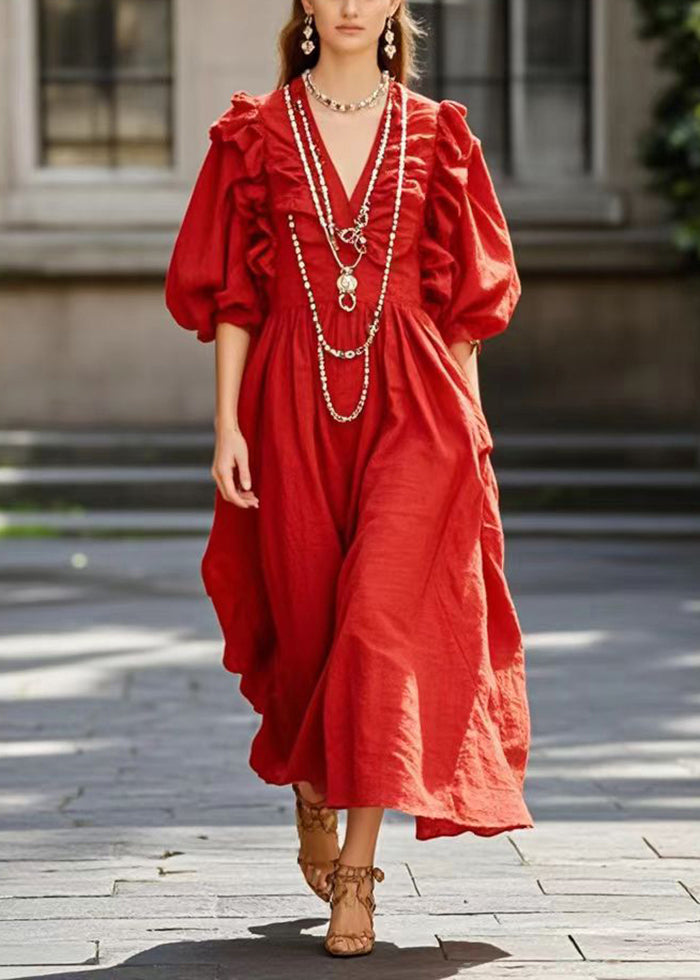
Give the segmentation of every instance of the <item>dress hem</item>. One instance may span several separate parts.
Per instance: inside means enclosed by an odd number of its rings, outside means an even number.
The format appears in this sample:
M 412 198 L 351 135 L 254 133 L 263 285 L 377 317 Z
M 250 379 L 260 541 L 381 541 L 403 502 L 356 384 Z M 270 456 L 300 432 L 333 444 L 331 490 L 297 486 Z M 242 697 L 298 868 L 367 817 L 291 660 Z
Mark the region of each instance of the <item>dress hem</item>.
M 372 798 L 368 801 L 339 802 L 337 798 L 331 798 L 327 805 L 337 809 L 346 809 L 350 807 L 381 807 L 403 813 L 415 819 L 415 840 L 429 840 L 444 837 L 455 837 L 469 832 L 480 837 L 490 837 L 520 829 L 532 829 L 535 825 L 533 820 L 507 819 L 502 823 L 481 823 L 477 821 L 462 823 L 452 815 L 437 813 L 430 814 L 421 812 L 419 806 L 398 795 L 393 797 Z M 264 698 L 259 698 L 254 685 L 249 685 L 246 673 L 224 661 L 222 665 L 228 672 L 239 679 L 239 693 L 248 701 L 256 715 L 264 720 L 266 706 Z M 275 778 L 259 769 L 251 761 L 255 746 L 253 739 L 248 763 L 251 769 L 265 784 L 275 786 L 290 786 L 295 782 L 308 781 L 314 783 L 314 775 L 307 772 L 281 778 Z M 513 816 L 525 807 L 522 797 L 517 794 L 516 804 L 510 811 Z M 424 823 L 440 825 L 440 830 L 430 830 Z M 507 789 L 501 792 L 513 792 Z
M 461 822 L 453 817 L 440 814 L 429 814 L 421 812 L 409 803 L 397 798 L 381 797 L 359 802 L 354 799 L 351 803 L 338 801 L 337 797 L 326 797 L 326 805 L 335 809 L 345 809 L 359 807 L 380 807 L 402 813 L 415 818 L 415 840 L 429 840 L 444 837 L 454 837 L 469 832 L 480 837 L 490 837 L 520 829 L 532 829 L 535 825 L 533 820 L 507 820 L 502 823 Z M 249 762 L 250 768 L 266 785 L 285 786 L 304 781 L 310 781 L 303 775 L 277 780 L 267 777 Z M 420 821 L 439 824 L 441 829 L 430 831 L 426 826 L 420 827 Z

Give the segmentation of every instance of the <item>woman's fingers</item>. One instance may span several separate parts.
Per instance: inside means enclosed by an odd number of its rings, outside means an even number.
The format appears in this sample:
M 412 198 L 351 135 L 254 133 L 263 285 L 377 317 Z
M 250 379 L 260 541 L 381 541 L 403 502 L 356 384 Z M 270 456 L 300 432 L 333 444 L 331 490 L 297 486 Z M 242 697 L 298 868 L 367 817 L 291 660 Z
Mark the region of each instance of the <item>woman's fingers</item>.
M 221 468 L 213 467 L 211 472 L 219 490 L 224 499 L 241 507 L 247 508 L 252 506 L 259 507 L 259 501 L 252 489 L 239 491 L 235 483 L 233 469 L 229 467 Z
M 248 502 L 252 505 L 257 507 L 259 504 L 259 500 L 253 490 L 249 490 L 239 491 L 239 496 L 243 499 Z
M 234 461 L 238 471 L 238 480 L 240 485 L 243 489 L 241 495 L 251 506 L 258 506 L 259 502 L 257 497 L 252 489 L 252 484 L 249 467 L 247 447 L 244 443 L 234 455 Z
M 234 455 L 234 462 L 237 467 L 240 485 L 245 490 L 250 490 L 252 485 L 249 468 L 247 446 L 243 443 L 237 450 Z
M 229 468 L 214 468 L 212 472 L 218 488 L 224 499 L 241 507 L 249 507 L 250 505 L 237 490 L 235 484 L 233 477 L 233 470 Z
M 239 433 L 234 437 L 224 437 L 218 439 L 211 473 L 223 498 L 228 501 L 244 508 L 259 506 L 258 498 L 253 491 L 248 459 L 248 449 L 244 437 Z M 238 486 L 235 477 L 236 470 L 238 477 Z

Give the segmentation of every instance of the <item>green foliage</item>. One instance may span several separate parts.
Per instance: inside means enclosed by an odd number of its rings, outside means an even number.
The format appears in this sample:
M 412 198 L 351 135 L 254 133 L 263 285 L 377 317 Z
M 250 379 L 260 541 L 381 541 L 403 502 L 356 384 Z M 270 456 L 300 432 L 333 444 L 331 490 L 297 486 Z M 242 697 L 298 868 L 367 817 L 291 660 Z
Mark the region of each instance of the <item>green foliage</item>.
M 658 64 L 672 73 L 671 81 L 654 106 L 654 122 L 643 136 L 641 150 L 642 158 L 653 174 L 651 186 L 670 201 L 676 225 L 675 241 L 678 247 L 700 261 L 700 0 L 637 0 L 641 18 L 641 35 L 646 38 L 654 38 L 660 41 Z

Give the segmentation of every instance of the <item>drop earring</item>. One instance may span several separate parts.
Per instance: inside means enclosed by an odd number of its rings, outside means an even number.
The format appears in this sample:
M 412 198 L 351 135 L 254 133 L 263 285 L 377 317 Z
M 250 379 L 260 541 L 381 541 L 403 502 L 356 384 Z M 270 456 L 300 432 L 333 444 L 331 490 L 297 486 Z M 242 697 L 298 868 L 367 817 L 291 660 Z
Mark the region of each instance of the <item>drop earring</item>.
M 392 29 L 393 23 L 392 17 L 390 15 L 387 20 L 384 38 L 385 42 L 384 51 L 388 59 L 392 59 L 396 53 L 396 48 L 393 42 L 395 37 L 394 33 Z
M 301 43 L 301 48 L 305 55 L 310 55 L 315 49 L 316 45 L 312 39 L 313 29 L 313 17 L 311 14 L 307 14 L 305 18 L 305 25 L 303 29 L 304 40 Z

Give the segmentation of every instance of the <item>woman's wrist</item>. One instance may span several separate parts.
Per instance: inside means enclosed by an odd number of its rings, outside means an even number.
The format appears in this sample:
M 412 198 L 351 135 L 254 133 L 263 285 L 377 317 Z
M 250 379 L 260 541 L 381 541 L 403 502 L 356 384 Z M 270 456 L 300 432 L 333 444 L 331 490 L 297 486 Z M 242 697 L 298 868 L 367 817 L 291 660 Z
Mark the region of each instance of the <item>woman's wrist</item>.
M 224 434 L 228 432 L 240 432 L 240 429 L 237 417 L 229 414 L 227 415 L 216 415 L 214 421 L 214 428 L 217 434 Z

